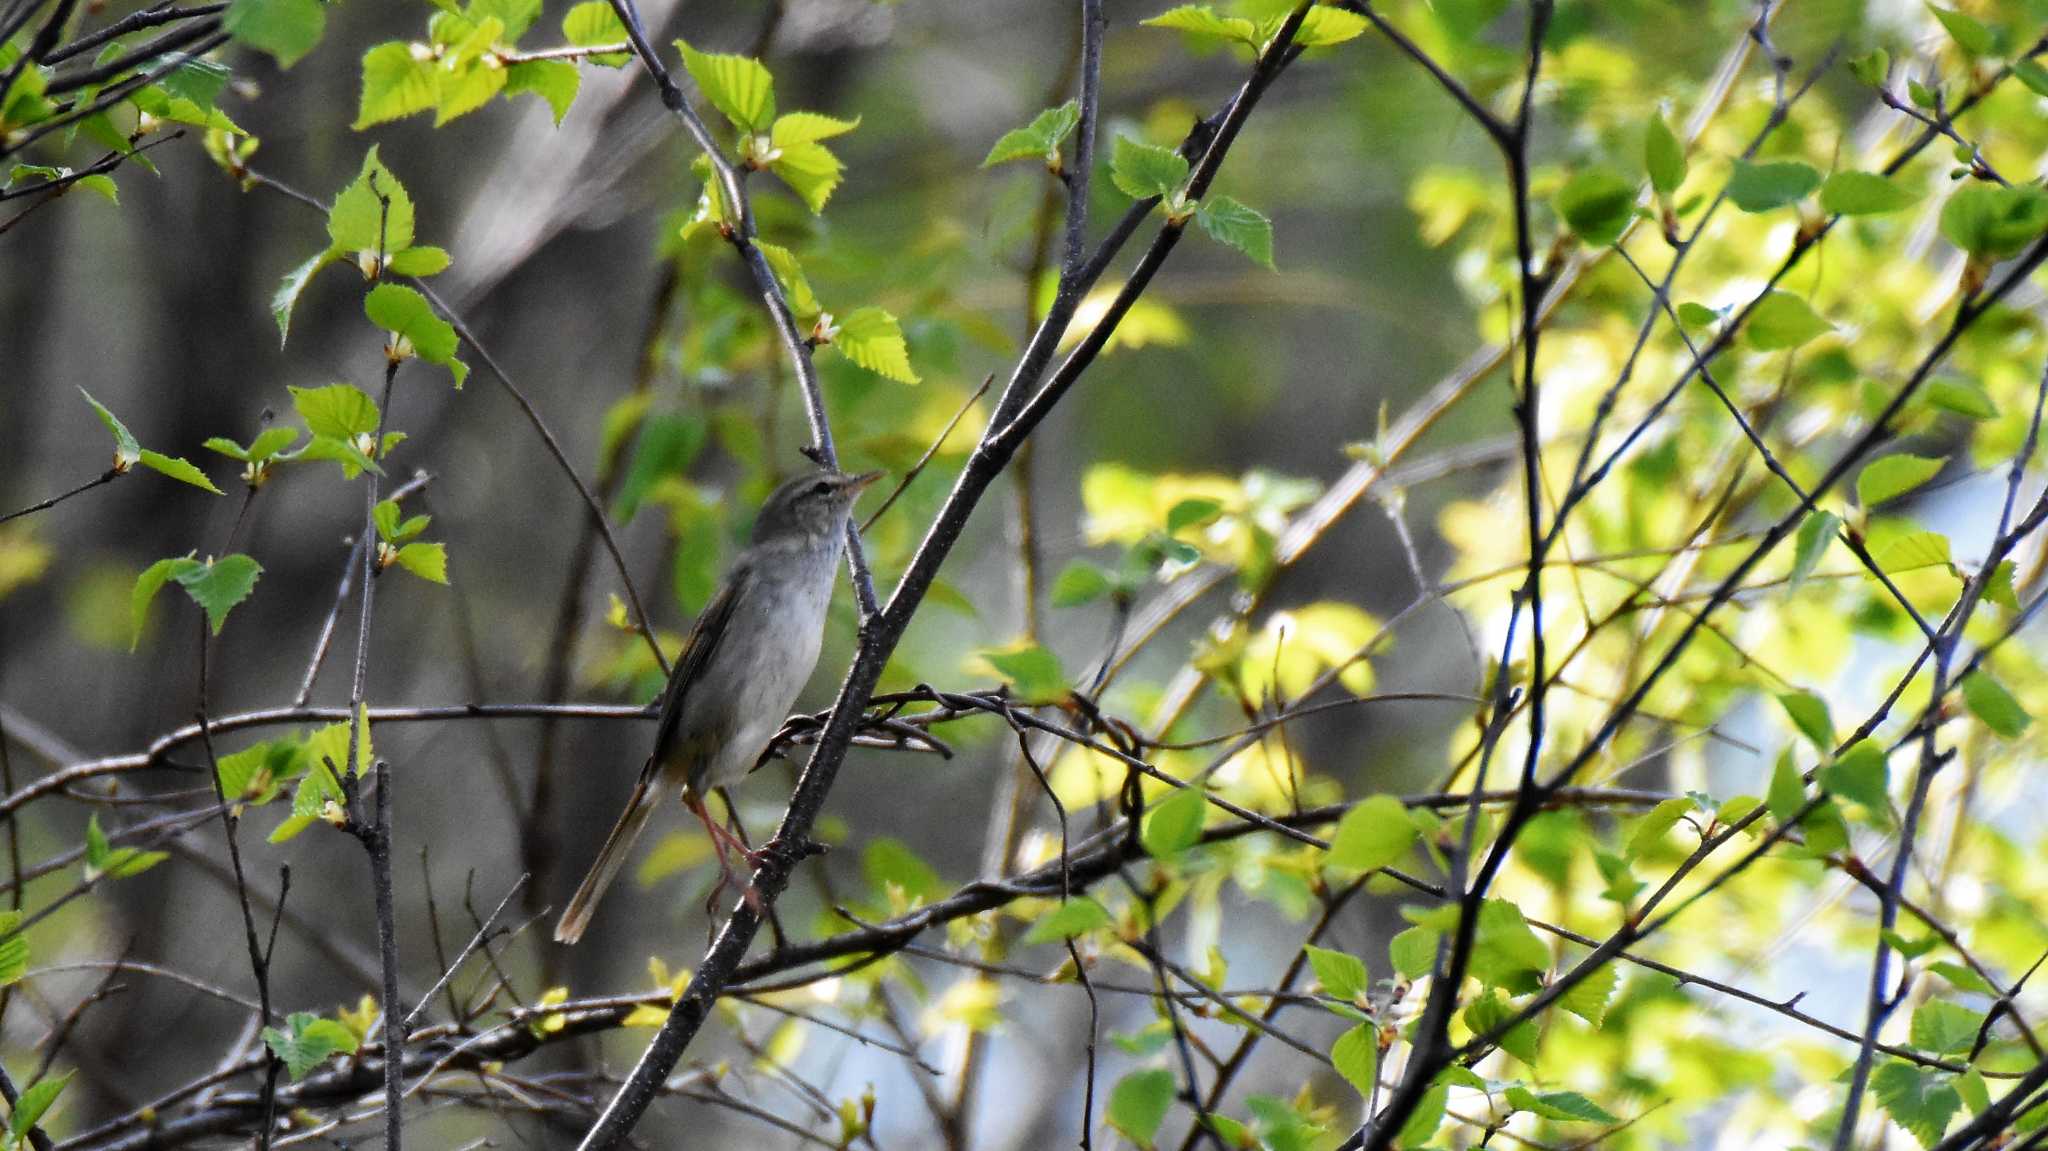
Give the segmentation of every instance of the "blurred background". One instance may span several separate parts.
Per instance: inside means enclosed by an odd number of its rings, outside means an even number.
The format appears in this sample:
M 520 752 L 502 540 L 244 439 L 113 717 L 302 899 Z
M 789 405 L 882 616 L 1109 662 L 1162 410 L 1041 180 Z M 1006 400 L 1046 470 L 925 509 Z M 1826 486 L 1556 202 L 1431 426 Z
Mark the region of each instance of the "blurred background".
M 538 408 L 583 476 L 602 476 L 634 577 L 666 639 L 682 634 L 773 480 L 803 466 L 804 414 L 726 248 L 676 239 L 700 189 L 689 145 L 639 70 L 583 67 L 582 94 L 558 127 L 538 99 L 500 99 L 439 129 L 425 115 L 352 132 L 363 50 L 424 35 L 428 3 L 333 5 L 321 47 L 289 71 L 239 49 L 224 109 L 262 141 L 250 168 L 325 201 L 353 176 L 372 142 L 417 202 L 419 242 L 447 247 L 454 265 L 434 283 Z M 196 714 L 196 615 L 167 594 L 130 654 L 127 598 L 137 572 L 158 558 L 217 548 L 243 505 L 235 467 L 199 444 L 293 421 L 288 386 L 377 385 L 383 358 L 346 266 L 316 276 L 281 347 L 268 304 L 283 274 L 326 244 L 320 215 L 269 188 L 239 189 L 190 138 L 153 151 L 161 175 L 122 170 L 119 207 L 74 195 L 0 237 L 0 507 L 20 507 L 99 474 L 109 448 L 83 387 L 153 447 L 205 465 L 226 498 L 142 473 L 0 530 L 0 699 L 17 781 L 90 757 L 136 751 Z M 1129 470 L 1329 484 L 1382 427 L 1479 346 L 1499 297 L 1446 247 L 1448 171 L 1496 183 L 1491 147 L 1419 72 L 1371 35 L 1293 68 L 1259 107 L 1217 186 L 1274 217 L 1277 272 L 1212 243 L 1185 242 L 1115 347 L 1037 435 L 1029 489 L 1040 589 L 1077 556 L 1114 566 L 1117 544 L 1083 494 Z M 993 140 L 1072 91 L 1076 6 L 948 0 L 647 3 L 651 39 L 763 56 L 782 106 L 861 119 L 836 145 L 848 174 L 821 219 L 764 179 L 754 182 L 765 234 L 798 250 L 829 309 L 877 303 L 902 316 L 920 386 L 887 382 L 823 355 L 828 400 L 848 465 L 906 469 L 988 374 L 1005 379 L 1040 295 L 1030 249 L 1047 182 L 1036 164 L 977 168 Z M 581 503 L 507 394 L 474 357 L 465 389 L 425 365 L 401 370 L 389 420 L 410 436 L 391 458 L 392 480 L 431 475 L 416 501 L 448 548 L 450 586 L 382 578 L 369 650 L 369 702 L 385 706 L 569 699 L 638 704 L 657 686 L 643 649 L 604 620 L 617 575 L 588 545 Z M 431 931 L 452 951 L 540 854 L 545 866 L 507 912 L 515 925 L 563 901 L 645 756 L 651 725 L 628 720 L 505 721 L 378 725 L 376 751 L 392 762 L 402 959 L 412 995 L 434 980 Z M 951 888 L 986 872 L 1014 744 L 979 722 L 949 730 L 957 757 L 857 751 L 827 811 L 835 847 L 783 906 L 792 933 L 834 929 L 826 889 L 867 890 L 878 838 L 905 843 Z M 209 692 L 215 716 L 291 703 L 330 608 L 360 516 L 360 492 L 323 465 L 285 470 L 250 506 L 236 542 L 265 572 L 214 648 Z M 247 989 L 218 824 L 175 840 L 181 859 L 70 905 L 39 936 L 38 963 L 128 953 Z M 557 949 L 533 926 L 500 959 L 519 994 L 644 990 L 650 955 L 684 970 L 706 941 L 702 847 L 679 809 L 641 851 L 656 864 L 611 896 L 583 947 Z M 330 1012 L 363 994 L 376 943 L 361 850 L 325 827 L 271 847 L 275 808 L 250 815 L 243 840 L 260 890 L 293 869 L 275 976 L 283 1009 Z M 185 1080 L 240 1036 L 246 1012 L 165 980 L 132 979 L 82 1018 L 68 1051 L 85 1073 L 73 1120 L 128 1109 Z M 1561 35 L 1586 37 L 1560 77 L 1599 75 L 1638 96 L 1599 111 L 1613 130 L 1701 87 L 1748 23 L 1747 4 L 1613 1 L 1560 5 Z M 992 492 L 891 672 L 890 684 L 989 685 L 970 654 L 1024 632 L 1017 489 Z M 978 1054 L 1002 1069 L 968 1110 L 973 1146 L 1023 1149 L 1066 1139 L 1079 1102 L 1087 1001 L 1076 989 L 1003 988 L 1027 998 Z M 1102 131 L 1170 144 L 1235 90 L 1243 56 L 1136 25 L 1160 4 L 1109 2 Z M 1354 792 L 1429 788 L 1466 708 L 1346 708 L 1295 727 L 1296 752 Z M 1505 378 L 1440 420 L 1413 461 L 1452 460 L 1406 488 L 1404 516 L 1426 572 L 1444 566 L 1436 512 L 1507 477 Z M 1271 590 L 1274 607 L 1343 600 L 1385 619 L 1419 593 L 1385 510 L 1368 501 Z M 874 1086 L 883 1146 L 939 1145 L 905 1061 L 816 1030 L 791 1065 L 834 1100 Z M 121 826 L 189 802 L 203 782 L 188 747 L 161 770 L 122 777 L 118 804 L 38 803 L 19 825 L 32 861 L 79 844 L 88 812 Z M 1455 618 L 1439 607 L 1404 621 L 1381 688 L 1472 692 L 1480 674 Z M 1190 938 L 1191 964 L 1213 939 L 1245 986 L 1264 986 L 1295 946 L 1286 908 L 1234 897 L 1228 920 Z M 979 405 L 872 537 L 885 591 L 980 427 Z M 1227 585 L 1178 620 L 1117 679 L 1109 709 L 1140 723 L 1228 594 Z M 971 1014 L 946 996 L 963 972 L 937 966 L 903 1016 L 953 1091 Z M 786 1139 L 726 1109 L 672 1102 L 644 1130 L 650 1146 L 745 1145 Z M 1040 609 L 1043 642 L 1083 681 L 1111 643 L 1113 611 Z M 7 1044 L 36 1043 L 100 974 L 38 980 L 6 1022 Z M 1478 2 L 1462 60 L 1485 90 L 1518 54 L 1519 29 Z M 1861 5 L 1813 3 L 1781 21 L 1780 46 L 1801 54 L 1873 17 Z M 772 827 L 794 771 L 776 764 L 736 795 L 750 831 Z M 828 703 L 852 646 L 845 589 L 805 706 Z M 626 1030 L 545 1057 L 624 1070 L 648 1033 Z M 312 701 L 345 703 L 354 637 L 350 608 Z M 420 1123 L 422 1146 L 453 1146 L 491 1132 L 486 1118 L 449 1114 Z M 1399 923 L 1377 903 L 1335 932 L 1332 945 L 1367 950 Z M 1243 1090 L 1293 1095 L 1305 1064 L 1274 1057 L 1248 1070 Z M 1235 704 L 1209 698 L 1187 723 L 1201 735 L 1243 723 Z M 1143 1026 L 1152 1008 L 1140 999 L 1105 1003 L 1104 1033 Z M 1558 156 L 1599 145 L 1603 127 L 1580 123 L 1543 143 Z M 1100 236 L 1127 201 L 1098 178 L 1091 234 Z M 778 1111 L 787 1090 L 764 1078 L 731 1090 Z M 707 1062 L 743 1053 L 723 1026 L 691 1055 Z M 549 46 L 561 14 L 552 0 L 523 46 Z M 539 813 L 530 810 L 542 758 L 553 773 Z M 579 607 L 563 649 L 563 587 Z M 1027 823 L 1042 840 L 1053 825 L 1042 802 Z

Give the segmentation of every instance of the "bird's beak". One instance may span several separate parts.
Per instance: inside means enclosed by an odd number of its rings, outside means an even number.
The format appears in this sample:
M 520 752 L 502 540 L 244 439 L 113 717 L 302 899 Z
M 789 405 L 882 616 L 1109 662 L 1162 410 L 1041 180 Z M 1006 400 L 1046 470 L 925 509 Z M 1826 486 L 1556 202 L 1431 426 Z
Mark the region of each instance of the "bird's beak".
M 881 470 L 875 470 L 846 477 L 844 487 L 850 494 L 857 495 L 885 476 L 885 472 Z

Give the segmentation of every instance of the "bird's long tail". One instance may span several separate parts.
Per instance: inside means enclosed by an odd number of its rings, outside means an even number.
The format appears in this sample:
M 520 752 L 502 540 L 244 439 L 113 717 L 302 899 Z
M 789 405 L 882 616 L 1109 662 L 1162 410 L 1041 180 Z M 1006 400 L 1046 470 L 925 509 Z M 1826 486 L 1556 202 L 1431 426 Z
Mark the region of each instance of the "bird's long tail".
M 636 784 L 625 810 L 608 835 L 593 865 L 567 906 L 554 932 L 554 939 L 559 943 L 572 944 L 580 939 L 599 900 L 622 868 L 634 843 L 659 805 L 661 797 L 657 782 L 644 775 Z

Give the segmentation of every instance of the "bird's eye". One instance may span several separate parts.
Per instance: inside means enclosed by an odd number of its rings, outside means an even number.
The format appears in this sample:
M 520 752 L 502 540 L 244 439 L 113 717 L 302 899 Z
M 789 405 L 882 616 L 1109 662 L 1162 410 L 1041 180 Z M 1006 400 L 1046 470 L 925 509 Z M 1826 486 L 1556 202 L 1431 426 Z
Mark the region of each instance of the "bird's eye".
M 810 491 L 813 496 L 823 496 L 829 494 L 832 489 L 830 482 L 821 480 L 812 485 Z

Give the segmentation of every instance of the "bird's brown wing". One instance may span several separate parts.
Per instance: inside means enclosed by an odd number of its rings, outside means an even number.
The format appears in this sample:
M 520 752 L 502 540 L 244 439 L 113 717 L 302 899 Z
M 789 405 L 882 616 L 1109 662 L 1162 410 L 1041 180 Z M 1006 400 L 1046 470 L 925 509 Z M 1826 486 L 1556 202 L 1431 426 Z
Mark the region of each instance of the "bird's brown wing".
M 697 617 L 665 690 L 652 754 L 643 770 L 643 778 L 650 782 L 659 774 L 672 749 L 685 702 L 710 663 L 734 613 L 743 573 L 735 572 Z

